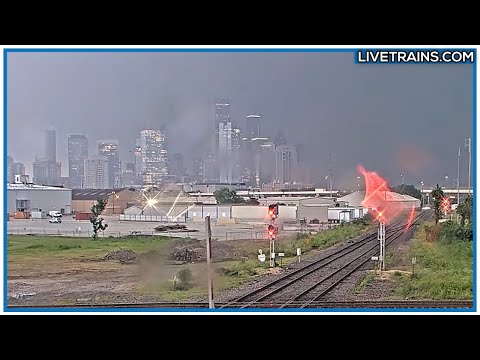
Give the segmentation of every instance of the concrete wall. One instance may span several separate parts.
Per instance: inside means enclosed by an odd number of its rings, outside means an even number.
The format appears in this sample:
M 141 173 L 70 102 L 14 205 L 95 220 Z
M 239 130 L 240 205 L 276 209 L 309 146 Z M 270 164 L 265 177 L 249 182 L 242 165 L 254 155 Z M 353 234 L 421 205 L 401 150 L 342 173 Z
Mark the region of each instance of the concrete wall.
M 300 219 L 306 218 L 307 222 L 307 223 L 314 219 L 318 219 L 321 223 L 325 223 L 328 222 L 328 206 L 306 206 L 300 205 L 298 208 L 297 216 L 299 220 Z
M 52 210 L 62 211 L 62 208 L 65 214 L 70 214 L 72 209 L 72 193 L 71 189 L 57 189 L 7 189 L 7 212 L 12 215 L 16 210 L 16 200 L 30 200 L 30 207 L 26 211 L 39 211 L 48 212 Z

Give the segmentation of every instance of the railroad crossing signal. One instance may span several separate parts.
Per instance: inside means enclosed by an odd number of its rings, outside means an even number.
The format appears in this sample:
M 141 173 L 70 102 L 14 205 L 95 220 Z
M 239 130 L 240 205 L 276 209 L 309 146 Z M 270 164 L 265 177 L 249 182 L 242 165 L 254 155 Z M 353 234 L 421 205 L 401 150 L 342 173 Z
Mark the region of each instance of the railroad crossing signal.
M 445 214 L 446 214 L 450 211 L 451 207 L 450 201 L 449 197 L 443 197 L 441 202 L 441 206 Z

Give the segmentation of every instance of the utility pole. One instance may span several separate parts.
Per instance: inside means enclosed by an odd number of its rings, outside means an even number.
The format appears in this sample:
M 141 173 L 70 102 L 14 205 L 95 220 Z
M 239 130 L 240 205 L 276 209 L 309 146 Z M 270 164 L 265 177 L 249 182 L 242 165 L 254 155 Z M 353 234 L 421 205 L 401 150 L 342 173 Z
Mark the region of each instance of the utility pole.
M 208 285 L 208 294 L 209 308 L 214 308 L 213 291 L 212 271 L 211 264 L 212 260 L 211 241 L 211 231 L 210 216 L 206 216 L 205 218 L 206 232 L 206 241 L 207 263 Z
M 385 229 L 385 223 L 381 213 L 380 215 L 379 213 L 379 223 L 378 236 L 380 248 L 379 257 L 379 266 L 380 270 L 384 271 L 385 269 L 385 234 L 386 236 Z
M 460 161 L 461 153 L 461 149 L 459 146 L 458 151 L 457 169 L 457 205 L 461 204 L 460 203 L 460 193 L 459 189 L 460 185 Z
M 333 197 L 332 184 L 332 155 L 333 154 L 329 153 L 329 173 L 328 177 L 329 179 L 329 183 L 330 197 Z
M 466 138 L 465 141 L 465 147 L 468 147 L 469 158 L 468 167 L 468 193 L 470 196 L 471 180 L 471 138 Z

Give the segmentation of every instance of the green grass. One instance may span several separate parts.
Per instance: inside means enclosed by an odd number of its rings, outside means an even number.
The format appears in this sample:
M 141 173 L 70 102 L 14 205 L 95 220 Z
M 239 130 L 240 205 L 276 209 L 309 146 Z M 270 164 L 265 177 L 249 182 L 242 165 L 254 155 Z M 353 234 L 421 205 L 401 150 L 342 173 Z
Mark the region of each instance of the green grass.
M 409 257 L 416 256 L 417 260 L 416 263 L 414 276 L 408 275 L 396 276 L 396 282 L 395 295 L 404 298 L 412 299 L 457 300 L 467 300 L 472 299 L 473 251 L 473 246 L 472 242 L 468 242 L 444 238 L 436 242 L 430 243 L 425 241 L 425 234 L 423 226 L 417 231 L 415 238 L 412 242 Z
M 111 251 L 122 249 L 127 249 L 139 252 L 144 252 L 164 246 L 169 240 L 169 238 L 159 236 L 145 237 L 101 238 L 94 240 L 92 238 L 80 237 L 61 237 L 8 235 L 8 253 L 9 259 L 27 256 L 44 257 L 74 257 L 82 255 L 95 256 L 102 256 Z
M 361 279 L 351 291 L 353 294 L 357 295 L 361 293 L 365 288 L 371 285 L 375 277 L 373 273 L 369 272 Z

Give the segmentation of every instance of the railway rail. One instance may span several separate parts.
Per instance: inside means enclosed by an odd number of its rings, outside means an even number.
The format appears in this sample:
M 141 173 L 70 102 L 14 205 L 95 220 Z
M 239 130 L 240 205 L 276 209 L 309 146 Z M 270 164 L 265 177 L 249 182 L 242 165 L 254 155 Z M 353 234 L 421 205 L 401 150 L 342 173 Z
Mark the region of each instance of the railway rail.
M 313 309 L 421 309 L 473 309 L 473 302 L 468 300 L 443 301 L 425 300 L 391 300 L 389 301 L 314 301 L 304 308 Z M 50 310 L 76 311 L 81 310 L 105 310 L 152 309 L 161 309 L 165 310 L 172 309 L 208 309 L 208 302 L 154 302 L 149 303 L 123 303 L 101 304 L 50 305 L 10 305 L 6 308 L 11 311 L 20 310 L 39 311 L 47 309 Z M 262 302 L 264 303 L 249 304 L 248 308 L 267 309 L 274 309 L 285 308 L 283 302 Z M 215 309 L 245 309 L 245 303 L 239 302 L 237 303 L 215 303 Z M 293 308 L 298 309 L 303 302 L 298 303 L 292 302 L 288 308 Z
M 231 301 L 226 307 L 232 306 L 234 304 L 243 303 L 242 307 L 256 307 L 258 303 L 267 302 L 283 303 L 282 307 L 310 307 L 322 297 L 331 291 L 341 282 L 356 271 L 378 253 L 378 243 L 377 234 L 371 234 L 343 247 L 328 255 L 320 258 L 309 264 L 288 273 Z M 386 233 L 388 245 L 403 234 L 404 225 L 400 225 L 402 221 L 398 221 L 387 229 Z M 420 213 L 413 219 L 412 224 L 418 222 L 426 213 Z

